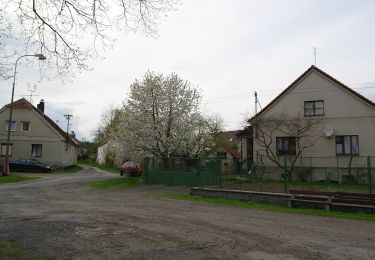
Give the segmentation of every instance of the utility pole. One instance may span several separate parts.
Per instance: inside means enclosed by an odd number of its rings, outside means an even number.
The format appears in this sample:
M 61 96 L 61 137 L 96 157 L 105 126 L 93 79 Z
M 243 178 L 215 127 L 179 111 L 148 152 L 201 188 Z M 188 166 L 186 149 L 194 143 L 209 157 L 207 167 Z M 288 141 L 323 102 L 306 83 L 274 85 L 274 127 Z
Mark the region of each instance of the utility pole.
M 65 114 L 64 116 L 67 120 L 67 124 L 66 139 L 66 146 L 65 150 L 69 149 L 68 148 L 69 132 L 69 126 L 70 118 L 74 116 L 70 114 Z
M 258 92 L 254 91 L 255 103 L 255 116 L 257 113 L 257 106 L 258 102 L 257 93 Z

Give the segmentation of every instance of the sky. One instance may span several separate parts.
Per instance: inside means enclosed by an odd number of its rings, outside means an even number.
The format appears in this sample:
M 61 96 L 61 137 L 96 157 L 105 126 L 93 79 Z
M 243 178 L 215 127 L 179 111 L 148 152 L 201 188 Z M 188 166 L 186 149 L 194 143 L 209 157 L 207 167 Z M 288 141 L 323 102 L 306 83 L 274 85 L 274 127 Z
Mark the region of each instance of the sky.
M 64 114 L 72 114 L 70 129 L 75 131 L 79 139 L 92 140 L 91 132 L 99 124 L 100 116 L 104 109 L 110 106 L 120 106 L 127 97 L 130 85 L 137 79 L 141 79 L 147 70 L 168 74 L 174 72 L 200 89 L 203 95 L 202 110 L 208 114 L 218 114 L 222 116 L 227 130 L 241 129 L 245 118 L 254 115 L 254 91 L 257 91 L 262 108 L 268 103 L 315 62 L 313 48 L 317 48 L 316 65 L 332 76 L 375 102 L 375 1 L 357 0 L 277 0 L 250 1 L 246 0 L 183 0 L 176 10 L 172 12 L 160 23 L 157 37 L 148 37 L 140 33 L 130 33 L 120 36 L 111 49 L 104 52 L 105 59 L 93 59 L 88 62 L 92 70 L 79 73 L 68 83 L 63 84 L 58 80 L 39 80 L 26 68 L 21 66 L 18 72 L 15 99 L 18 99 L 29 93 L 28 89 L 37 86 L 33 102 L 35 106 L 41 98 L 45 100 L 45 113 L 59 124 L 62 128 L 67 129 Z M 0 82 L 0 90 L 5 94 L 0 96 L 0 107 L 10 102 L 11 80 Z M 34 61 L 30 66 L 37 66 L 38 61 Z

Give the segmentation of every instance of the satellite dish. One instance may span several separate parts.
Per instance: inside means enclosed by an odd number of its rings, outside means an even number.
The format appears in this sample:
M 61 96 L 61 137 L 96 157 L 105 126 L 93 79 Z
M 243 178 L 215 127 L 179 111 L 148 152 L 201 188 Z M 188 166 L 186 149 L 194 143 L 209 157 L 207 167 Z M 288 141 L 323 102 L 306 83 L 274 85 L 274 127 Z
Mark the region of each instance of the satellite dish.
M 332 127 L 325 127 L 323 131 L 324 136 L 327 138 L 333 137 L 332 136 L 334 132 L 334 131 Z

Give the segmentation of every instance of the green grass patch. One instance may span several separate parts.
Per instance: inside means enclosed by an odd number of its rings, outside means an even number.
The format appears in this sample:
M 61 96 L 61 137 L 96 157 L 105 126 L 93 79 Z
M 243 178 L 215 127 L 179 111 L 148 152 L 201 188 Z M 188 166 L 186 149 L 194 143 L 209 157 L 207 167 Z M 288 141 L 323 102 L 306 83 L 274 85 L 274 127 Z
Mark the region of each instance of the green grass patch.
M 90 159 L 84 159 L 86 160 L 82 160 L 78 161 L 79 164 L 88 166 L 95 167 L 110 173 L 114 174 L 118 174 L 120 173 L 118 168 L 114 167 L 110 167 L 96 163 L 96 162 Z
M 47 256 L 37 256 L 25 251 L 25 250 L 15 244 L 8 241 L 0 240 L 0 259 L 5 260 L 11 260 L 15 259 L 26 260 L 49 260 L 54 259 L 54 258 Z
M 179 200 L 185 200 L 203 203 L 215 205 L 220 205 L 236 207 L 247 208 L 251 208 L 255 209 L 287 213 L 319 216 L 328 217 L 335 217 L 349 219 L 364 220 L 371 221 L 375 221 L 375 214 L 370 214 L 359 212 L 328 211 L 324 210 L 316 209 L 290 208 L 272 204 L 256 202 L 236 200 L 232 199 L 228 199 L 214 198 L 196 195 L 182 194 L 159 194 L 154 196 L 157 198 L 165 198 Z
M 10 183 L 21 182 L 34 180 L 40 178 L 38 177 L 33 177 L 17 175 L 9 175 L 7 176 L 0 176 L 0 185 L 3 184 Z
M 142 179 L 139 177 L 133 177 L 129 178 L 117 178 L 105 180 L 97 181 L 90 184 L 91 189 L 92 188 L 103 189 L 126 189 L 138 186 L 142 183 Z

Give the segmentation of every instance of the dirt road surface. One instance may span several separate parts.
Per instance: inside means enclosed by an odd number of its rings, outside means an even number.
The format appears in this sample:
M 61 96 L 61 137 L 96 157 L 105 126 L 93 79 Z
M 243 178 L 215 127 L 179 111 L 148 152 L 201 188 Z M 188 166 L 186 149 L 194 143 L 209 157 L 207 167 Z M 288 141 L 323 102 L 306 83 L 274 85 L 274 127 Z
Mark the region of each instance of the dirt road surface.
M 96 180 L 114 177 L 91 167 L 76 174 L 51 175 L 32 182 L 0 185 L 0 238 L 15 242 L 33 253 L 53 256 L 59 259 L 375 259 L 375 223 L 371 222 L 269 212 L 260 210 L 201 204 L 193 202 L 154 198 L 153 194 L 184 192 L 187 188 L 158 186 L 143 186 L 127 190 L 97 190 L 89 188 L 87 184 Z

